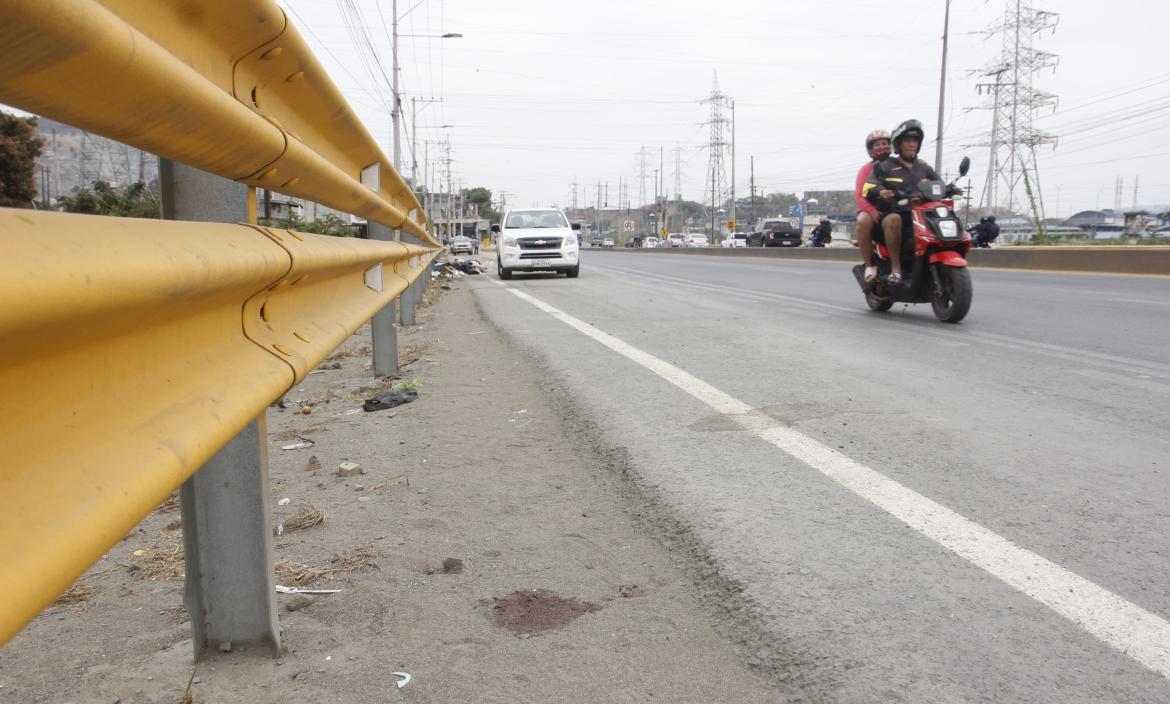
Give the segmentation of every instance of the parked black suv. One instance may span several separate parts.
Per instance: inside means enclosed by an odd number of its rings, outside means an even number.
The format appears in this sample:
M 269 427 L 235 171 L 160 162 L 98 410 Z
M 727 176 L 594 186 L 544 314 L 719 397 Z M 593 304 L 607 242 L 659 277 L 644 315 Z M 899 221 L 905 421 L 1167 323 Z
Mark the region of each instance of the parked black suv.
M 748 235 L 747 242 L 748 247 L 773 247 L 786 246 L 799 247 L 802 243 L 802 235 L 799 229 L 792 226 L 787 220 L 779 219 L 762 220 L 760 226 L 753 232 Z

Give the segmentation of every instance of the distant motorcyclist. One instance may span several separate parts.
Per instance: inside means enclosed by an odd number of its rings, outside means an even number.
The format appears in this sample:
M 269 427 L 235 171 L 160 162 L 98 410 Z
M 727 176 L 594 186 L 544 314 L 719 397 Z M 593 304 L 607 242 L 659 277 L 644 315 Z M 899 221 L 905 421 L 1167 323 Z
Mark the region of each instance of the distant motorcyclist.
M 822 219 L 817 226 L 811 233 L 810 246 L 815 247 L 824 247 L 832 241 L 832 224 L 830 220 L 826 219 Z
M 976 246 L 983 247 L 989 247 L 998 237 L 1000 233 L 1000 228 L 995 219 L 995 216 L 987 216 L 981 220 L 981 225 L 977 233 Z
M 902 261 L 900 256 L 904 230 L 911 224 L 909 218 L 905 218 L 896 210 L 900 199 L 906 198 L 912 203 L 922 201 L 922 194 L 916 192 L 918 183 L 923 180 L 938 180 L 938 176 L 931 166 L 917 157 L 925 135 L 921 122 L 912 118 L 903 122 L 892 132 L 891 138 L 894 154 L 883 161 L 874 165 L 873 171 L 863 188 L 863 193 L 867 200 L 881 212 L 880 226 L 875 233 L 875 237 L 886 246 L 890 254 L 891 273 L 886 281 L 891 285 L 900 285 L 902 281 Z

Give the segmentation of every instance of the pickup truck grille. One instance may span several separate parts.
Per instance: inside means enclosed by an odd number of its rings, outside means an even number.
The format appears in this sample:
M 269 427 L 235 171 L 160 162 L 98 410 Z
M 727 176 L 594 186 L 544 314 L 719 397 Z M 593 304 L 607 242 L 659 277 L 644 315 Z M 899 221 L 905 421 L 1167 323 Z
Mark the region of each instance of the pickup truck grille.
M 563 257 L 559 251 L 551 252 L 522 252 L 519 257 L 521 260 L 530 259 L 559 259 Z
M 563 238 L 558 236 L 553 237 L 529 237 L 519 238 L 518 243 L 521 250 L 559 250 L 562 244 Z

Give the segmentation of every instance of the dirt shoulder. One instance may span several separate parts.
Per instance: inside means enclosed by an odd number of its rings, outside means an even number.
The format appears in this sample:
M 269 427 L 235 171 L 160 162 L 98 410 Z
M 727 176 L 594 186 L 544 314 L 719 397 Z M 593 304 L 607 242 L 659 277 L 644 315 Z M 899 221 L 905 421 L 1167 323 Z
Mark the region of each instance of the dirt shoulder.
M 275 521 L 285 529 L 275 540 L 279 583 L 341 590 L 321 596 L 281 595 L 278 608 L 286 652 L 274 659 L 264 647 L 237 647 L 193 665 L 189 626 L 182 605 L 182 542 L 177 503 L 164 504 L 78 581 L 71 602 L 52 606 L 0 651 L 0 702 L 155 703 L 182 701 L 189 682 L 193 702 L 762 702 L 780 699 L 764 678 L 748 669 L 716 632 L 700 603 L 697 588 L 669 553 L 640 527 L 597 453 L 567 432 L 538 370 L 482 319 L 463 281 L 453 280 L 448 291 L 433 285 L 416 327 L 400 330 L 404 382 L 418 388 L 418 401 L 389 410 L 362 413 L 362 401 L 390 387 L 371 377 L 368 328 L 358 332 L 288 397 L 287 408 L 268 410 L 269 458 Z M 343 461 L 360 463 L 365 473 L 341 478 L 337 469 Z M 283 450 L 300 438 L 316 442 L 312 448 Z M 325 522 L 296 530 L 297 520 L 312 523 L 322 510 Z M 410 673 L 411 681 L 398 689 L 394 672 Z

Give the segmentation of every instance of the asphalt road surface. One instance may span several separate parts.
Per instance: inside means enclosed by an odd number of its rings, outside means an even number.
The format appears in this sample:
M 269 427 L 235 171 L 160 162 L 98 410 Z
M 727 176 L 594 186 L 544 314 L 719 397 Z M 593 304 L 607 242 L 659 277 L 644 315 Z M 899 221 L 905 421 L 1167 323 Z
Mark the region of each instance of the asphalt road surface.
M 568 416 L 599 432 L 606 450 L 647 502 L 647 522 L 690 563 L 707 600 L 750 661 L 774 675 L 778 690 L 795 702 L 1170 702 L 1170 283 L 1168 279 L 973 270 L 974 304 L 963 324 L 939 324 L 926 304 L 870 313 L 846 264 L 584 251 L 580 279 L 521 274 L 503 283 L 493 273 L 470 280 L 483 313 L 525 351 L 516 362 L 538 364 L 552 388 L 572 399 Z

